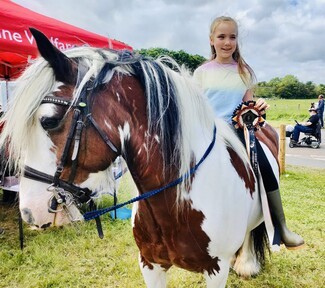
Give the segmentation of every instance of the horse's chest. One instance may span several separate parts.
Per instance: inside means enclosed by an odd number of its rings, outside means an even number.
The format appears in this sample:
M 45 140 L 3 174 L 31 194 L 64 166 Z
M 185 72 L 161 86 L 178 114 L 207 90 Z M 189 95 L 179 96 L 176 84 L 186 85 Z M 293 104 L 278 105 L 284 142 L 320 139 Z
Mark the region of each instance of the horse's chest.
M 185 214 L 179 215 L 179 219 L 166 215 L 158 219 L 157 217 L 152 218 L 144 216 L 142 211 L 142 217 L 135 217 L 133 232 L 135 239 L 140 251 L 142 261 L 150 267 L 150 263 L 157 263 L 162 265 L 167 268 L 172 265 L 175 265 L 191 271 L 202 272 L 202 265 L 206 270 L 210 271 L 218 268 L 217 262 L 217 258 L 211 258 L 208 252 L 208 247 L 210 239 L 202 229 L 201 225 L 205 216 L 201 212 L 186 209 Z

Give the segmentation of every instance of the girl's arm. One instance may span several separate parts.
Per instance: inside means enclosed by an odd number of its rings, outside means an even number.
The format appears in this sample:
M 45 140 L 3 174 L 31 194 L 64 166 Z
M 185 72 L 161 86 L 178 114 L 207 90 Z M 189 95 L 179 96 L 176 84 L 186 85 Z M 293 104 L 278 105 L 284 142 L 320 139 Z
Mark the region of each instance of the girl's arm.
M 255 108 L 256 107 L 260 110 L 265 110 L 269 108 L 270 107 L 263 98 L 259 98 L 256 102 Z M 254 95 L 252 90 L 251 89 L 247 89 L 245 94 L 242 100 L 243 100 L 243 102 L 249 101 L 253 100 L 253 95 Z
M 253 91 L 251 89 L 247 89 L 249 90 L 246 90 L 246 92 L 242 100 L 244 102 L 253 100 Z

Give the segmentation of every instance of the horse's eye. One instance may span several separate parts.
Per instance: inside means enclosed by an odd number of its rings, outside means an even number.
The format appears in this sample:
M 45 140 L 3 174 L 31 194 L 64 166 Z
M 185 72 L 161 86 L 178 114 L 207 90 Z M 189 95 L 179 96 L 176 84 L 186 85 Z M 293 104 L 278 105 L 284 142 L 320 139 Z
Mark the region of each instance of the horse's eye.
M 43 129 L 48 130 L 54 129 L 58 127 L 60 122 L 63 119 L 58 118 L 48 117 L 42 117 L 40 123 L 41 121 L 41 127 L 42 125 Z

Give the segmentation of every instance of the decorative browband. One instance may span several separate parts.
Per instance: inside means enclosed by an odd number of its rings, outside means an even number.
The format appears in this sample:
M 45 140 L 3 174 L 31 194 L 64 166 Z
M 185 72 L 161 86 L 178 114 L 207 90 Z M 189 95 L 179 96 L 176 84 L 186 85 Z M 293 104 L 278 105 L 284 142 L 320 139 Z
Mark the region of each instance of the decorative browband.
M 69 100 L 65 100 L 59 97 L 53 96 L 47 96 L 42 100 L 42 104 L 45 103 L 49 103 L 65 106 L 69 106 L 71 105 L 71 101 Z

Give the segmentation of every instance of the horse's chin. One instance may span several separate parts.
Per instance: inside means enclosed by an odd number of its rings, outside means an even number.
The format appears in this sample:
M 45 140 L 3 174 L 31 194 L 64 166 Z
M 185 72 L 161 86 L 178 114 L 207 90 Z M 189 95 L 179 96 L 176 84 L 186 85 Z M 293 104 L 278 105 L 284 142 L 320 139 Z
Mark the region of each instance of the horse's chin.
M 28 224 L 32 230 L 44 230 L 50 227 L 60 227 L 69 224 L 82 221 L 84 220 L 83 216 L 77 207 L 73 204 L 63 210 L 59 204 L 58 211 L 54 213 L 37 214 L 34 210 L 34 215 L 31 209 L 27 209 L 25 208 L 21 210 L 22 219 Z
M 41 227 L 34 225 L 32 225 L 28 228 L 31 230 L 43 231 L 47 229 L 46 228 L 50 227 L 51 225 L 52 224 L 48 225 L 46 226 L 48 227 L 40 228 Z
M 58 227 L 68 224 L 71 224 L 77 222 L 84 221 L 84 219 L 78 208 L 74 205 L 74 204 L 70 206 L 64 211 L 63 211 L 56 213 L 54 220 L 54 221 L 51 225 L 51 226 Z

